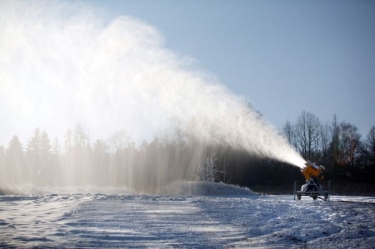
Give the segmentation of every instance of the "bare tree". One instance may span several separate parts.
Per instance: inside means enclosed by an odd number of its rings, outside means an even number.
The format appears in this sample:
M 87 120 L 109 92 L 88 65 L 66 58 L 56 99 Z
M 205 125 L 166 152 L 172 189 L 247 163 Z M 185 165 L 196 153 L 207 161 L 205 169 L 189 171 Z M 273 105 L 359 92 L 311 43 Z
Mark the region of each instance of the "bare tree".
M 331 140 L 330 133 L 330 126 L 328 122 L 325 122 L 325 123 L 321 125 L 320 134 L 320 142 L 321 158 L 324 163 L 328 163 L 329 159 L 329 149 Z
M 283 128 L 283 133 L 284 135 L 287 139 L 290 145 L 296 147 L 295 142 L 295 134 L 293 126 L 289 120 L 287 120 Z
M 218 159 L 217 153 L 215 152 L 211 152 L 200 165 L 200 169 L 199 176 L 200 180 L 209 182 L 213 182 L 217 179 L 219 172 L 216 163 Z
M 229 177 L 228 173 L 229 175 L 229 159 L 228 161 L 225 157 L 223 163 L 223 170 L 221 172 L 223 175 L 223 182 L 225 183 L 229 183 L 231 180 L 232 176 L 230 175 Z
M 303 111 L 299 117 L 298 116 L 297 122 L 295 127 L 296 143 L 300 151 L 305 158 L 312 160 L 312 154 L 314 149 L 316 149 L 317 143 L 320 133 L 320 122 L 318 118 L 314 114 Z
M 336 167 L 339 163 L 339 152 L 340 136 L 339 138 L 340 128 L 338 118 L 336 114 L 335 114 L 332 119 L 330 130 L 331 136 L 331 142 L 330 146 L 331 148 L 332 158 L 333 164 L 332 162 L 333 171 L 337 170 L 336 169 Z
M 359 134 L 357 130 L 358 130 L 356 126 L 352 124 L 344 122 L 343 121 L 340 125 L 339 137 L 340 141 L 339 148 L 339 159 L 342 164 L 345 165 L 355 166 L 355 160 L 359 155 L 360 134 Z
M 365 149 L 367 153 L 369 162 L 373 166 L 375 166 L 375 126 L 372 126 L 367 136 L 365 143 Z

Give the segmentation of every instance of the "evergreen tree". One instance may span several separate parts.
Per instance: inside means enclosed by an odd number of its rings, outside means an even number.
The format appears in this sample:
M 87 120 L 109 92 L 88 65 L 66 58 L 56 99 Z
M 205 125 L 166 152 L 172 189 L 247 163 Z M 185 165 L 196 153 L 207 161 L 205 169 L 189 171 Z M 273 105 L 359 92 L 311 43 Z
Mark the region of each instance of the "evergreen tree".
M 95 172 L 94 181 L 97 185 L 104 186 L 108 184 L 108 177 L 109 161 L 108 146 L 101 140 L 96 140 L 93 146 L 93 171 Z
M 3 187 L 4 187 L 4 183 L 6 179 L 6 174 L 5 159 L 6 157 L 5 150 L 4 146 L 0 146 L 0 188 Z
M 40 169 L 41 163 L 40 165 L 41 157 L 41 133 L 39 128 L 34 129 L 34 134 L 33 136 L 28 142 L 26 150 L 26 164 L 27 170 L 26 174 L 28 177 L 28 182 L 35 184 L 37 183 L 39 177 L 38 176 L 40 173 Z
M 52 176 L 51 177 L 51 185 L 54 186 L 61 186 L 62 182 L 61 176 L 62 170 L 62 164 L 61 159 L 62 161 L 62 156 L 61 147 L 58 138 L 55 138 L 52 148 L 51 157 L 50 167 Z
M 48 184 L 46 183 L 51 184 L 53 176 L 53 171 L 51 165 L 51 152 L 52 148 L 48 134 L 47 134 L 45 130 L 41 135 L 40 150 L 40 160 L 39 171 L 40 171 L 38 183 L 43 185 Z
M 10 142 L 7 150 L 6 151 L 5 163 L 7 168 L 6 171 L 6 182 L 12 185 L 23 184 L 25 183 L 24 162 L 24 153 L 22 147 L 22 145 L 17 136 L 14 136 Z

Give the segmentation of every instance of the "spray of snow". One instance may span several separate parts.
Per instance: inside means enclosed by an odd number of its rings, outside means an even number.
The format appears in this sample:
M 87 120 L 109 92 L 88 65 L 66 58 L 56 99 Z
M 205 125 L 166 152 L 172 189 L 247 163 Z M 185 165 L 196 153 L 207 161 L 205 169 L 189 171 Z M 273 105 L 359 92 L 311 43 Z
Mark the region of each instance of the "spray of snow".
M 2 142 L 9 141 L 12 135 L 16 134 L 25 140 L 37 126 L 46 130 L 53 136 L 62 137 L 67 128 L 80 124 L 87 128 L 93 138 L 106 138 L 110 134 L 119 130 L 126 130 L 136 142 L 156 136 L 158 131 L 165 129 L 173 122 L 205 142 L 211 144 L 223 144 L 246 150 L 250 153 L 276 159 L 302 168 L 304 160 L 272 126 L 258 117 L 256 113 L 248 108 L 245 101 L 233 94 L 211 74 L 197 68 L 193 58 L 180 56 L 165 48 L 164 39 L 155 27 L 129 16 L 118 17 L 107 23 L 98 12 L 83 5 L 56 1 L 0 1 L 0 115 L 2 122 L 0 138 Z

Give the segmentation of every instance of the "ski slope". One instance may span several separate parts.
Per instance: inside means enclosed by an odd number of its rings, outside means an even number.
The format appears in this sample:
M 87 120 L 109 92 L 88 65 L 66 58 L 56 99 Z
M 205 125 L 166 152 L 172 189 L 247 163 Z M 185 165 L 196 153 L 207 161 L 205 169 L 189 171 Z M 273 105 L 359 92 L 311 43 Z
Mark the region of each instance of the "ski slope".
M 149 195 L 89 194 L 10 195 L 0 196 L 0 247 L 17 248 L 44 247 L 75 248 L 165 248 L 188 247 L 219 248 L 223 247 L 246 248 L 252 247 L 265 248 L 301 247 L 316 248 L 375 248 L 375 207 L 373 198 L 333 196 L 329 202 L 317 201 L 303 197 L 301 201 L 294 201 L 292 196 L 261 196 L 248 191 L 246 194 L 219 195 L 163 195 L 159 196 Z

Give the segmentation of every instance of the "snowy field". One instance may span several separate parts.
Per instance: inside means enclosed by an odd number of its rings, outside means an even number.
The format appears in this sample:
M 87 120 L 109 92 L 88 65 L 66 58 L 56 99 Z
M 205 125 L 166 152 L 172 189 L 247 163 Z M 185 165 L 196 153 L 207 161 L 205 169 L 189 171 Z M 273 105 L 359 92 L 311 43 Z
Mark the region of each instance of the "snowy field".
M 30 248 L 34 247 L 69 248 L 183 248 L 247 248 L 251 247 L 266 248 L 375 248 L 375 211 L 374 198 L 332 196 L 330 201 L 326 202 L 305 197 L 300 201 L 294 201 L 292 196 L 260 196 L 249 192 L 230 195 L 173 196 L 102 194 L 88 194 L 6 195 L 0 196 L 0 248 Z

